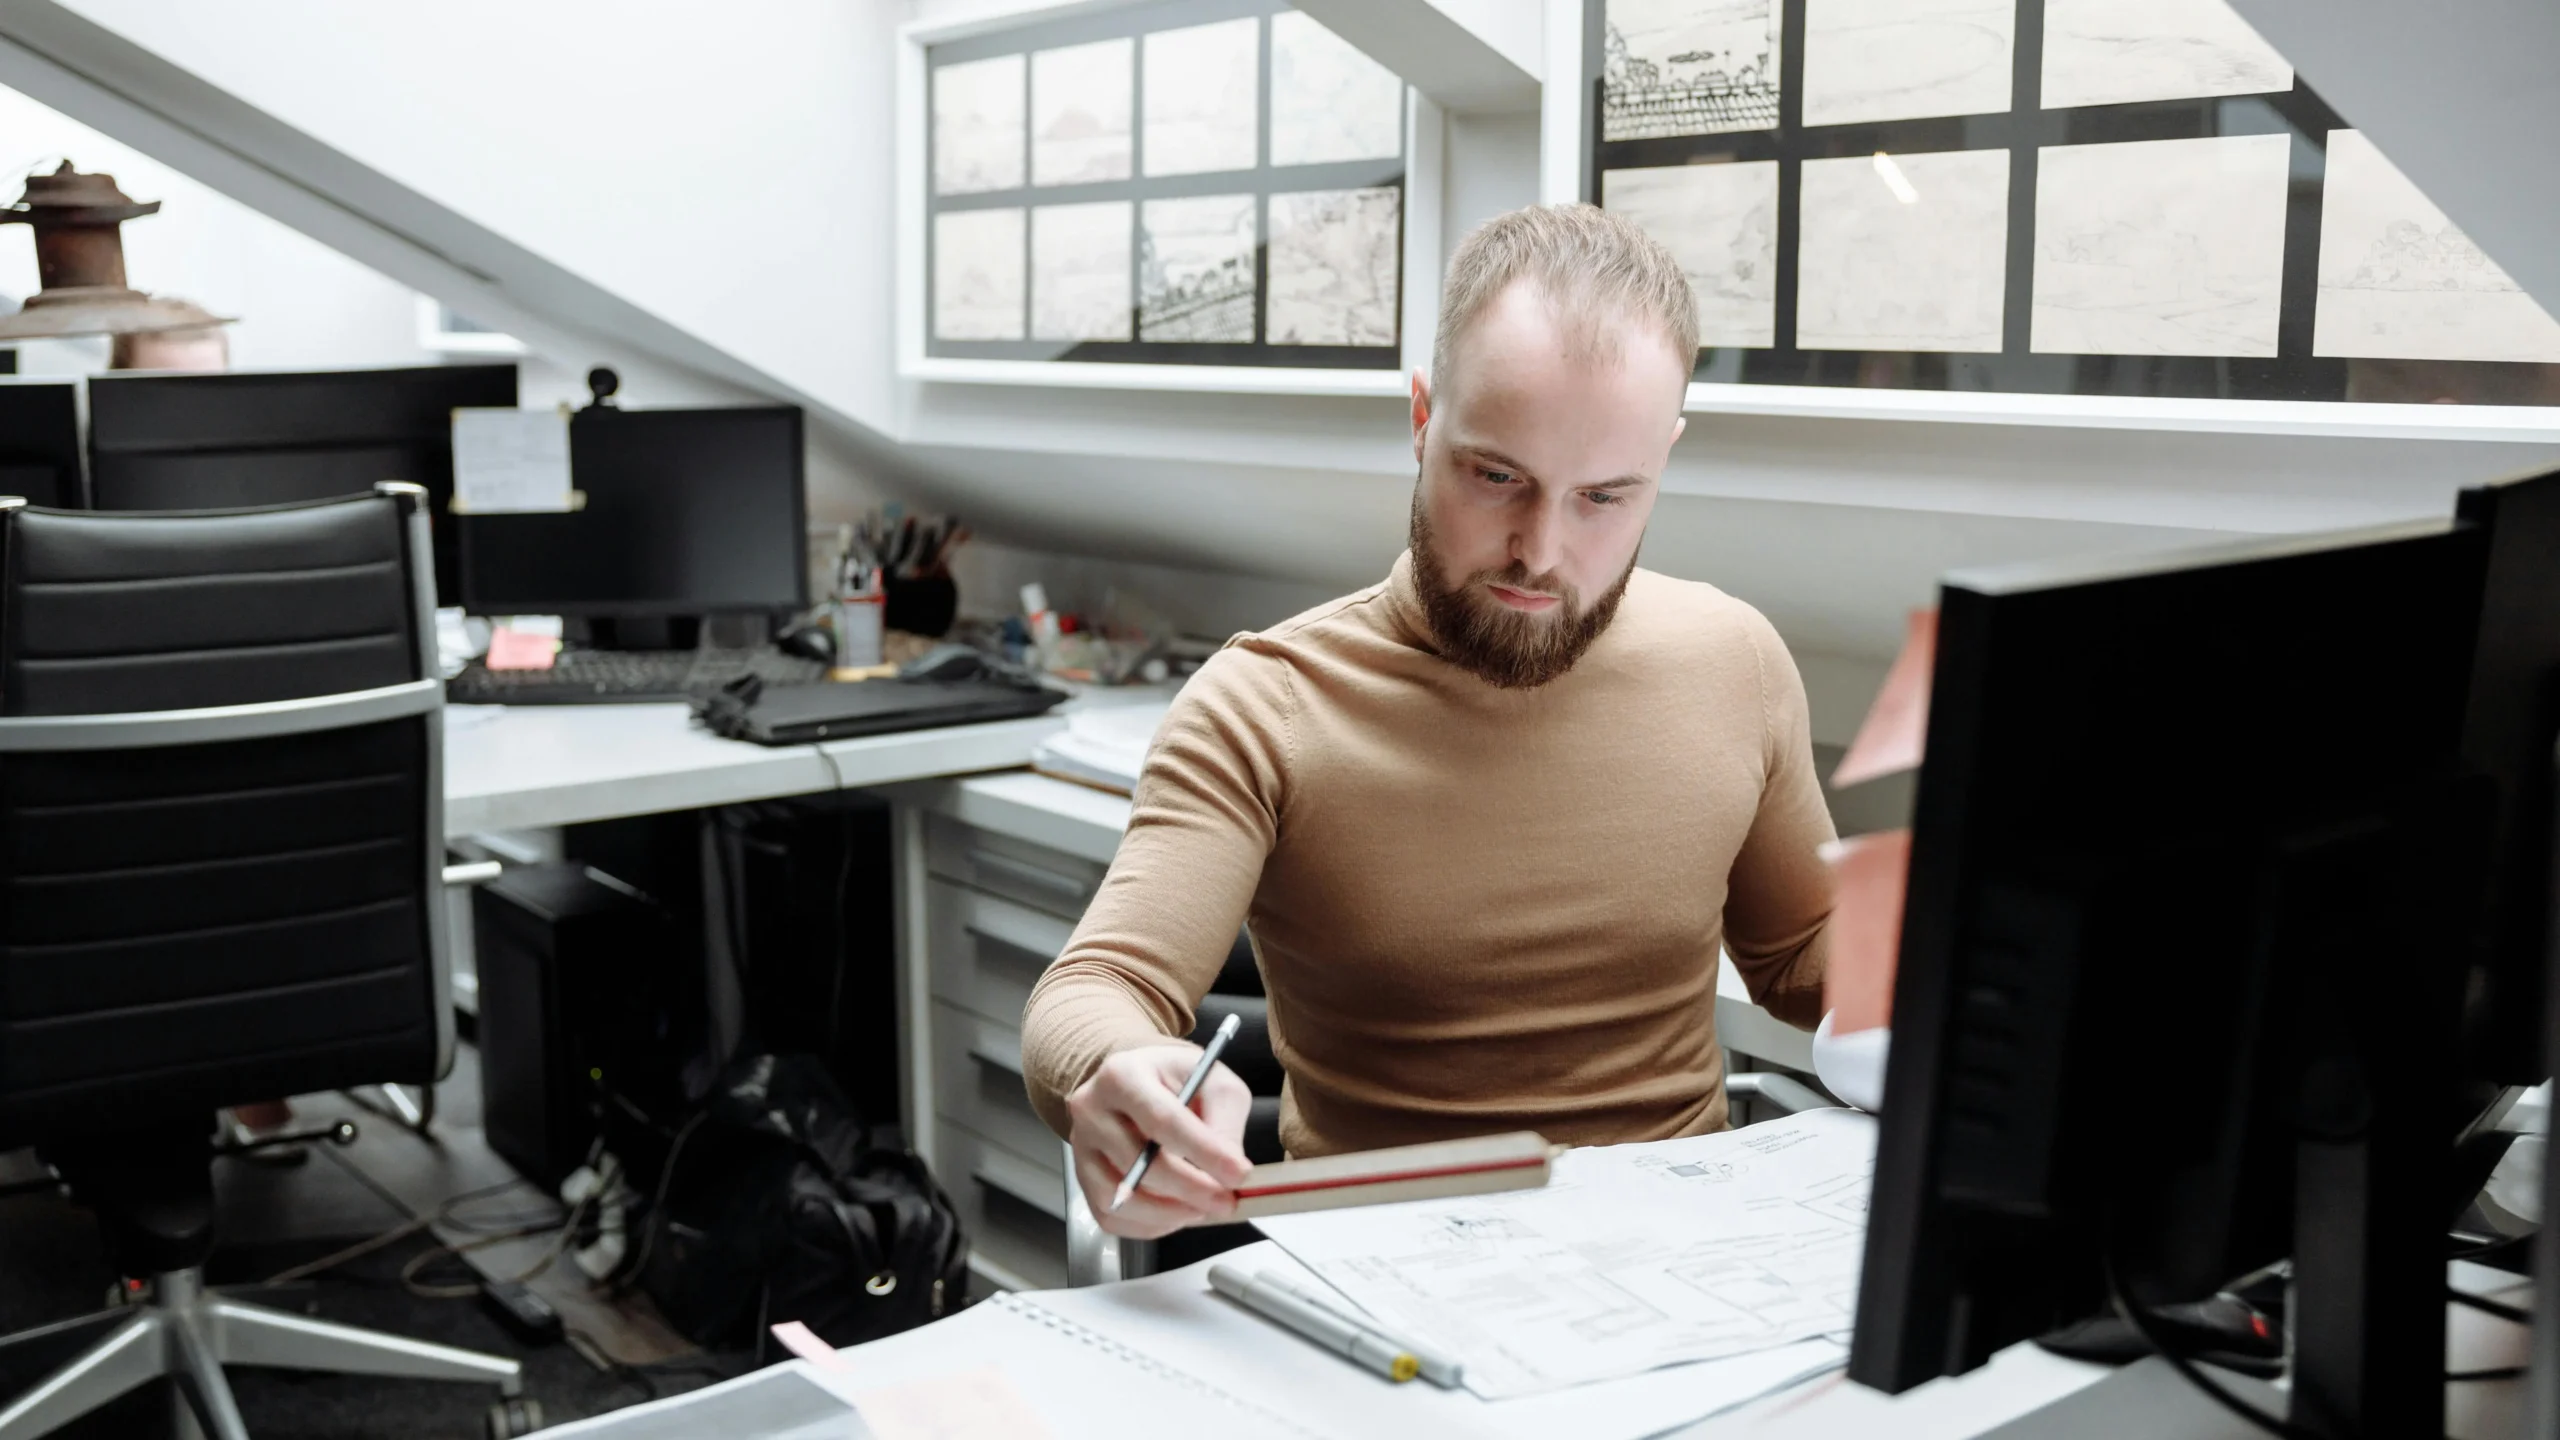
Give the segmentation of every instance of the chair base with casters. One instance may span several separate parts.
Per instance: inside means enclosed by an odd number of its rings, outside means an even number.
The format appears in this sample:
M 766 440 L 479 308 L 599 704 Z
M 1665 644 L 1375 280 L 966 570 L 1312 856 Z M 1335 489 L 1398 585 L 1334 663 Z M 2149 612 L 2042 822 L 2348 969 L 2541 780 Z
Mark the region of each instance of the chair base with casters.
M 0 1440 L 34 1440 L 147 1383 L 174 1381 L 185 1434 L 191 1429 L 213 1440 L 247 1440 L 248 1435 L 223 1373 L 225 1365 L 265 1366 L 330 1373 L 485 1383 L 511 1398 L 521 1391 L 521 1365 L 514 1360 L 372 1331 L 259 1305 L 204 1287 L 201 1267 L 214 1246 L 210 1154 L 204 1146 L 169 1145 L 164 1135 L 124 1136 L 49 1157 L 75 1194 L 95 1209 L 120 1273 L 148 1280 L 138 1303 L 0 1340 L 0 1354 L 60 1348 L 85 1336 L 86 1347 L 27 1391 L 0 1404 Z
M 35 1440 L 149 1381 L 174 1380 L 195 1422 L 210 1440 L 247 1440 L 248 1435 L 223 1373 L 225 1365 L 256 1365 L 332 1373 L 493 1383 L 508 1397 L 521 1390 L 521 1366 L 512 1360 L 352 1327 L 234 1300 L 202 1287 L 200 1272 L 190 1269 L 155 1277 L 147 1302 L 0 1342 L 0 1352 L 27 1343 L 57 1340 L 68 1331 L 94 1329 L 99 1335 L 80 1355 L 0 1411 L 0 1440 Z

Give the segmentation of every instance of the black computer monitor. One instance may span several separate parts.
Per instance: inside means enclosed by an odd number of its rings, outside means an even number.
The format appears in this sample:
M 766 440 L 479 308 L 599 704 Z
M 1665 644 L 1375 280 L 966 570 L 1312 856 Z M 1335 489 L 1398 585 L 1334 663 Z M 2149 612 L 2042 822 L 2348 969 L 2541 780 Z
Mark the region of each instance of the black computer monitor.
M 0 382 L 0 495 L 19 496 L 38 506 L 81 509 L 85 502 L 80 453 L 77 388 L 72 382 Z
M 1946 580 L 1851 1377 L 1890 1392 L 1979 1365 L 2001 1347 L 2105 1310 L 2116 1292 L 2141 1308 L 2200 1298 L 2265 1261 L 2294 1257 L 2295 1415 L 2327 1434 L 2440 1434 L 2444 1266 L 2455 1099 L 2451 1068 L 2487 812 L 2480 787 L 2461 778 L 2464 707 L 2486 547 L 2477 527 L 2437 523 L 2344 535 L 2279 539 L 2148 559 L 2011 567 Z
M 584 496 L 581 507 L 562 514 L 466 515 L 460 527 L 462 603 L 475 614 L 549 614 L 586 617 L 662 617 L 797 610 L 807 605 L 803 417 L 798 407 L 626 411 L 598 406 L 577 413 L 570 426 L 572 484 Z
M 2542 1032 L 2546 975 L 2553 962 L 2553 756 L 2560 739 L 2560 471 L 2466 490 L 2458 499 L 2457 518 L 2482 528 L 2489 537 L 2488 569 L 2473 663 L 2464 750 L 2471 767 L 2495 780 L 2499 797 L 2478 968 L 2466 999 L 2462 1057 L 2466 1076 L 2481 1086 L 2532 1085 L 2553 1073 Z
M 186 510 L 271 505 L 366 492 L 382 480 L 406 480 L 428 488 L 440 598 L 457 604 L 453 561 L 451 411 L 461 407 L 515 407 L 518 402 L 518 367 L 505 363 L 293 373 L 109 374 L 91 378 L 89 448 L 92 505 L 101 510 Z

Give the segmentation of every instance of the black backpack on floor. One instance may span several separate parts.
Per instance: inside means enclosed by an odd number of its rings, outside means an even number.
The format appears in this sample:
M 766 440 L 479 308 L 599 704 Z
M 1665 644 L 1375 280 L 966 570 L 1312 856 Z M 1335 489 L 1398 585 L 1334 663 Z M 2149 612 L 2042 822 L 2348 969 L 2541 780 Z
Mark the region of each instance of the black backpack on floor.
M 967 1248 L 958 1215 L 920 1158 L 903 1150 L 878 1148 L 822 1064 L 812 1056 L 740 1057 L 678 1136 L 636 1260 L 639 1283 L 678 1332 L 711 1349 L 761 1347 L 765 1326 L 797 1319 L 834 1346 L 852 1345 L 920 1325 L 958 1309 L 965 1297 Z

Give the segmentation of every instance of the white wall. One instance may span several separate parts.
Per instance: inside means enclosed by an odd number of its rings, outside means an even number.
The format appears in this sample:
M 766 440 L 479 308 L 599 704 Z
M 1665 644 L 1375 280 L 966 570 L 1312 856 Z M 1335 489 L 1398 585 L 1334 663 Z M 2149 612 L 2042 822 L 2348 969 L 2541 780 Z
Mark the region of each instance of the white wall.
M 228 0 L 219 6 L 173 5 L 161 0 L 71 0 L 69 7 L 400 182 L 866 423 L 889 429 L 889 36 L 896 18 L 892 0 L 757 0 L 751 7 L 709 8 L 676 0 L 444 0 L 428 6 L 346 5 L 324 0 Z

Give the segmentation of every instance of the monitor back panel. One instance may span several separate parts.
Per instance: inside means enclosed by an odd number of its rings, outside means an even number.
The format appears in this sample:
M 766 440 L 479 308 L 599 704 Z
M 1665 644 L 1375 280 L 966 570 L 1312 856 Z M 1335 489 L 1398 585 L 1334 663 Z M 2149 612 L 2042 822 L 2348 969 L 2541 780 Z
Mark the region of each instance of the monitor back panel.
M 636 411 L 593 409 L 577 414 L 571 425 L 572 476 L 583 503 L 571 513 L 465 516 L 461 525 L 463 602 L 476 613 L 651 616 L 798 610 L 807 604 L 802 412 L 794 406 Z
M 81 463 L 76 384 L 65 382 L 0 383 L 0 495 L 23 497 L 35 505 L 57 508 L 83 508 L 86 503 Z
M 453 604 L 455 540 L 448 506 L 452 492 L 451 411 L 463 407 L 514 407 L 518 404 L 517 366 L 500 364 L 298 373 L 98 376 L 91 381 L 89 444 L 92 504 L 111 510 L 192 510 L 290 503 L 366 491 L 384 479 L 419 483 L 429 491 L 440 596 Z

